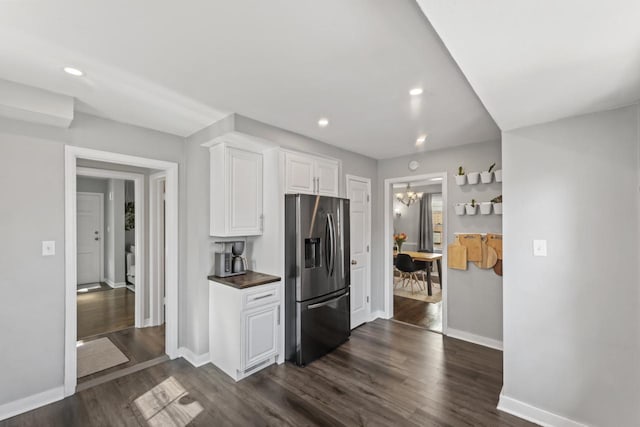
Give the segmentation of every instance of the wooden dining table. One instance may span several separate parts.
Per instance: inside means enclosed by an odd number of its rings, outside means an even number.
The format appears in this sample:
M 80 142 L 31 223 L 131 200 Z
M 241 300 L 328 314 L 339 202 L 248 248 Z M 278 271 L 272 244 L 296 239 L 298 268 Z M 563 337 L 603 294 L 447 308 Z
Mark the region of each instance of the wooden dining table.
M 428 263 L 428 268 L 426 273 L 427 285 L 427 291 L 429 296 L 432 296 L 432 284 L 430 272 L 432 264 L 435 262 L 436 264 L 439 280 L 441 290 L 443 285 L 442 276 L 442 267 L 441 262 L 443 254 L 412 251 L 402 251 L 401 253 L 409 255 L 413 261 L 420 261 Z M 398 251 L 394 251 L 393 254 L 395 260 Z

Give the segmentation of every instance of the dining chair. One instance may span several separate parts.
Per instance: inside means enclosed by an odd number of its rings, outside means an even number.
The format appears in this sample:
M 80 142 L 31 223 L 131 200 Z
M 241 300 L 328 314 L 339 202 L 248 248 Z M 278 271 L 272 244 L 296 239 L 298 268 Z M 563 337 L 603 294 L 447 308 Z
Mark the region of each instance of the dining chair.
M 414 293 L 414 282 L 418 284 L 418 288 L 420 289 L 420 283 L 416 273 L 420 271 L 420 269 L 413 260 L 409 254 L 398 253 L 396 257 L 396 267 L 403 275 L 404 280 L 409 280 L 411 285 L 411 292 Z

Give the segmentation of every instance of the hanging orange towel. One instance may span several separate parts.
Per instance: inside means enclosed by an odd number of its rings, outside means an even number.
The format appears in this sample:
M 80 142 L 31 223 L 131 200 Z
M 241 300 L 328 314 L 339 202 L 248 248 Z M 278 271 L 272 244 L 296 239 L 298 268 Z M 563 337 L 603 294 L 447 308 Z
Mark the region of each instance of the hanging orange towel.
M 487 244 L 488 246 L 493 248 L 496 252 L 499 260 L 503 260 L 502 241 L 502 235 L 500 234 L 487 234 Z
M 448 263 L 448 267 L 452 269 L 467 270 L 467 248 L 461 244 L 457 237 L 453 243 L 448 245 L 447 251 Z
M 474 262 L 478 261 L 482 261 L 482 236 L 479 234 L 458 234 L 458 238 L 461 244 L 467 248 L 467 260 Z

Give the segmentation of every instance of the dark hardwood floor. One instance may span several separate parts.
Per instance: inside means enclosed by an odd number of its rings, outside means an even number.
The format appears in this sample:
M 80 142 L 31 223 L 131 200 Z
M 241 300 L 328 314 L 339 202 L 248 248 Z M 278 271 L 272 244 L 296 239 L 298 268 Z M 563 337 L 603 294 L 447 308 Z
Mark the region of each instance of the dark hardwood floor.
M 165 328 L 162 324 L 161 326 L 144 328 L 130 328 L 119 331 L 107 333 L 92 337 L 86 341 L 108 337 L 114 345 L 120 349 L 130 361 L 113 367 L 78 379 L 78 384 L 93 380 L 100 377 L 146 362 L 165 355 Z
M 147 425 L 136 399 L 166 381 L 180 385 L 188 394 L 175 401 L 180 408 L 189 408 L 195 416 L 190 425 L 217 426 L 304 426 L 317 425 L 336 426 L 349 425 L 402 426 L 523 426 L 532 424 L 497 410 L 496 406 L 502 385 L 502 353 L 497 351 L 399 323 L 380 319 L 355 329 L 350 341 L 326 356 L 301 369 L 288 363 L 269 367 L 242 381 L 236 383 L 211 364 L 196 369 L 183 359 L 165 362 L 144 370 L 80 392 L 64 400 L 13 418 L 0 423 L 1 427 L 32 426 L 88 426 L 109 425 L 128 426 Z M 170 409 L 168 405 L 160 408 L 158 414 Z
M 82 293 L 77 293 L 77 336 L 79 340 L 89 337 L 128 328 L 134 326 L 135 298 L 135 294 L 126 288 L 117 288 L 102 291 Z
M 426 302 L 394 295 L 394 315 L 393 319 L 399 321 L 428 329 L 435 332 L 442 333 L 442 302 L 434 303 L 428 303 Z

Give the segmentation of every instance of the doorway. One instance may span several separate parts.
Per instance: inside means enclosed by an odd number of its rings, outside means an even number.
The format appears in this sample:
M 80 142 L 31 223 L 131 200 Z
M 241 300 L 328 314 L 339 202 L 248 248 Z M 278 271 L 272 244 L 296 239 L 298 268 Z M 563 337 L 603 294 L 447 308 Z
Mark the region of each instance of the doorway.
M 173 358 L 178 357 L 177 340 L 177 294 L 178 234 L 177 213 L 178 207 L 177 164 L 173 163 L 76 147 L 66 146 L 65 151 L 65 278 L 66 285 L 65 312 L 65 396 L 72 395 L 76 390 L 79 375 L 88 378 L 83 387 L 102 373 L 104 377 L 112 375 L 118 366 L 131 368 L 131 364 L 149 356 L 132 351 L 127 354 L 127 350 L 154 347 L 155 351 Z M 113 290 L 125 293 L 102 304 L 121 307 L 131 306 L 133 301 L 135 316 L 134 326 L 85 337 L 86 332 L 79 328 L 78 285 L 82 268 L 79 264 L 82 260 L 78 250 L 84 240 L 89 240 L 88 226 L 83 226 L 79 213 L 84 202 L 77 194 L 77 176 L 88 176 L 122 181 L 123 197 L 117 201 L 117 216 L 129 224 L 128 231 L 135 236 L 135 240 L 124 247 L 124 253 L 115 256 L 123 270 L 123 282 L 115 279 Z M 153 231 L 145 232 L 146 226 L 144 222 L 146 208 L 144 175 L 116 170 L 130 167 L 158 171 L 163 174 L 163 188 L 166 192 L 164 199 L 161 219 L 163 234 L 153 240 L 163 242 L 162 268 L 156 267 L 162 274 L 163 295 L 162 308 L 166 322 L 161 335 L 154 334 L 153 318 L 148 314 L 154 302 L 147 301 L 158 282 L 153 283 L 146 280 L 150 263 L 145 261 L 146 243 L 152 241 Z M 86 357 L 82 354 L 97 354 L 111 364 L 105 369 L 84 375 L 87 371 L 80 372 L 79 357 Z M 85 162 L 94 162 L 114 167 L 110 170 L 78 167 L 78 160 Z M 99 237 L 98 241 L 109 233 L 99 229 L 92 232 Z M 90 342 L 93 348 L 87 352 L 78 350 Z M 82 293 L 91 296 L 99 294 L 101 290 L 95 289 L 95 293 L 88 290 Z M 102 269 L 102 278 L 111 265 L 107 264 Z M 150 248 L 148 252 L 151 259 L 157 251 Z M 108 192 L 108 198 L 117 198 L 114 192 Z M 133 182 L 126 192 L 126 180 Z M 145 342 L 145 346 L 127 344 Z M 127 200 L 127 192 L 131 200 Z
M 367 178 L 346 175 L 347 197 L 350 201 L 350 217 L 351 283 L 350 288 L 351 294 L 350 298 L 351 310 L 351 329 L 369 321 L 371 316 L 370 310 L 371 278 L 371 256 L 370 252 L 371 230 L 371 181 Z
M 447 198 L 447 187 L 446 172 L 425 175 L 394 178 L 385 180 L 385 234 L 388 238 L 385 248 L 385 317 L 426 329 L 438 333 L 446 333 L 447 314 L 446 257 L 446 242 L 447 216 L 446 202 Z

